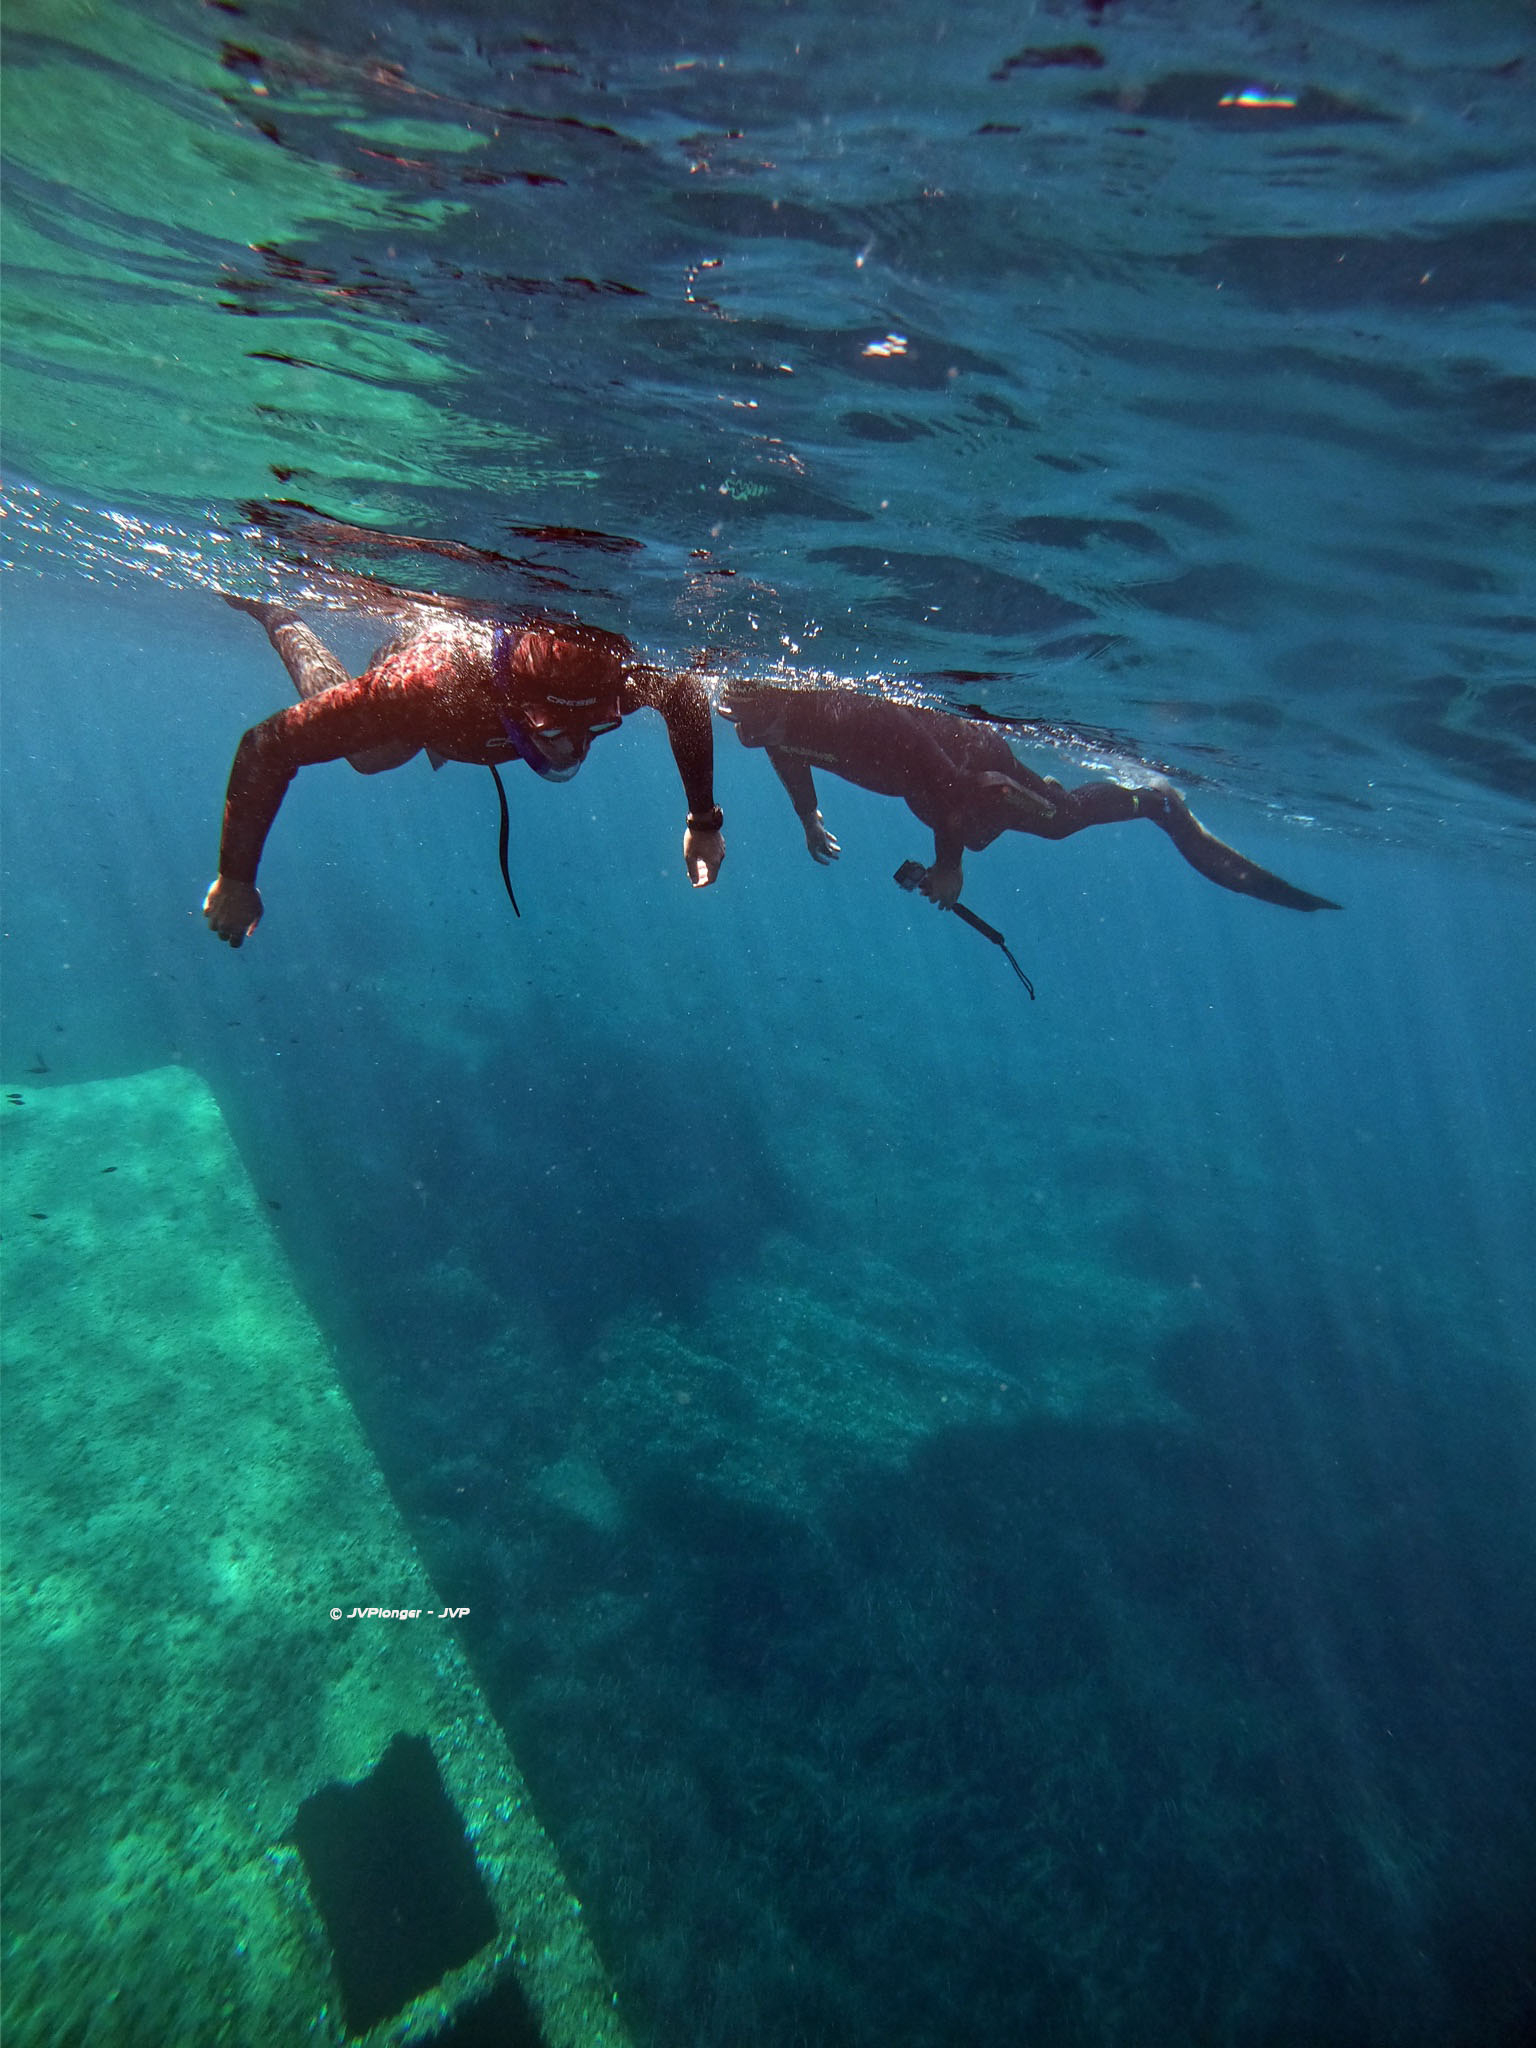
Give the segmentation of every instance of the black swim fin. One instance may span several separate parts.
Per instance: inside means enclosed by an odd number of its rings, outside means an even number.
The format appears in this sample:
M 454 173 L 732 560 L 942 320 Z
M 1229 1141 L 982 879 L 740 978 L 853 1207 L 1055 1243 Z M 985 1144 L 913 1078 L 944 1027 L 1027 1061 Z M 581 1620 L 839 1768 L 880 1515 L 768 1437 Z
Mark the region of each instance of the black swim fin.
M 1340 910 L 1342 905 L 1298 888 L 1240 854 L 1201 825 L 1175 789 L 1154 787 L 1139 792 L 1137 814 L 1158 825 L 1172 840 L 1187 862 L 1205 877 L 1231 891 L 1291 909 L 1303 911 Z

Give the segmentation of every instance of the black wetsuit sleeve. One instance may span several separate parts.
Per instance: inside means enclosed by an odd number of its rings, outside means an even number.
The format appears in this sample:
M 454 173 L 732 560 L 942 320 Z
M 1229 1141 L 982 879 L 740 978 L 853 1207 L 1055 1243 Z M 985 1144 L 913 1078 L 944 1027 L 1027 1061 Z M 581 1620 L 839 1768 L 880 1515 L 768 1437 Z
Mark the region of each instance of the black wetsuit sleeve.
M 789 795 L 797 816 L 803 824 L 815 819 L 819 809 L 811 765 L 801 757 L 767 744 L 764 750 L 781 783 Z
M 645 668 L 630 671 L 626 681 L 627 708 L 648 705 L 660 711 L 665 722 L 690 815 L 701 815 L 715 808 L 713 784 L 713 727 L 709 700 L 697 677 Z

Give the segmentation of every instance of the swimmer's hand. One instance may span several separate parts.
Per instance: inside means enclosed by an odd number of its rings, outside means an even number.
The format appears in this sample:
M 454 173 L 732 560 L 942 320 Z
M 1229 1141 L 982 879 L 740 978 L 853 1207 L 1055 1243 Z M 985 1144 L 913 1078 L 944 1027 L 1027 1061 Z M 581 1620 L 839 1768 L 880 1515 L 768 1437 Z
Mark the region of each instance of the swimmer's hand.
M 254 933 L 262 918 L 263 910 L 260 896 L 254 885 L 219 876 L 208 890 L 203 906 L 203 914 L 215 936 L 237 949 Z
M 683 844 L 684 863 L 693 888 L 705 888 L 714 883 L 725 855 L 724 834 L 719 830 L 697 830 L 690 825 L 686 828 Z
M 952 909 L 958 901 L 963 887 L 963 873 L 959 862 L 948 864 L 936 861 L 934 865 L 927 869 L 915 885 L 920 893 L 928 900 L 945 909 Z
M 802 818 L 807 848 L 813 860 L 822 865 L 829 864 L 840 857 L 840 844 L 823 823 L 821 814 L 818 809 L 810 818 Z

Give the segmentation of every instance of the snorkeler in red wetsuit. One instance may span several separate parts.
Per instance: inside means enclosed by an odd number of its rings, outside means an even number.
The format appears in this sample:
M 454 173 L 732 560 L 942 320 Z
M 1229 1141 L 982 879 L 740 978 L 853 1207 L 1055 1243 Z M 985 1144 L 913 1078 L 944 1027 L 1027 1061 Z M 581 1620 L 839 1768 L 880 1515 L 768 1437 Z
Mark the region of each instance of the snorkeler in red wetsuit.
M 446 612 L 383 648 L 355 680 L 305 623 L 279 606 L 231 597 L 229 603 L 259 619 L 283 659 L 302 701 L 250 728 L 239 742 L 227 787 L 218 872 L 202 907 L 213 933 L 237 949 L 255 930 L 263 913 L 255 879 L 267 835 L 298 768 L 345 757 L 364 774 L 392 769 L 425 748 L 435 759 L 487 765 L 524 760 L 541 776 L 564 781 L 582 765 L 593 738 L 614 728 L 631 712 L 648 706 L 662 713 L 689 807 L 682 854 L 694 888 L 713 884 L 724 856 L 723 819 L 713 795 L 713 735 L 708 697 L 695 677 L 645 665 L 621 637 L 581 624 L 498 625 Z
M 934 835 L 934 860 L 914 884 L 932 902 L 953 909 L 963 887 L 962 854 L 982 850 L 1008 829 L 1055 841 L 1091 826 L 1144 818 L 1160 827 L 1194 869 L 1224 888 L 1292 909 L 1311 911 L 1341 907 L 1294 887 L 1236 852 L 1200 826 L 1177 789 L 1161 778 L 1138 788 L 1100 781 L 1069 789 L 1026 768 L 997 730 L 968 718 L 839 689 L 800 689 L 746 683 L 733 686 L 721 708 L 745 746 L 763 748 L 795 806 L 812 858 L 823 865 L 839 857 L 840 847 L 821 819 L 812 770 L 820 766 L 874 793 L 901 798 Z

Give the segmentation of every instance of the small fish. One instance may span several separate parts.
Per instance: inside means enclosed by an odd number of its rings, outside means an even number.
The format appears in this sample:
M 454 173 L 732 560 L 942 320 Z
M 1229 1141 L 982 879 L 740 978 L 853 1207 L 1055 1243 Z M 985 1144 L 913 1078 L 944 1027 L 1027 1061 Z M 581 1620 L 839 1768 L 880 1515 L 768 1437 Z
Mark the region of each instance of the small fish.
M 28 1212 L 32 1220 L 48 1220 L 47 1216 L 47 1212 Z
M 104 1168 L 100 1170 L 102 1174 L 109 1174 L 114 1173 L 118 1170 L 116 1166 L 112 1165 Z
M 24 1099 L 23 1095 L 17 1092 L 7 1092 L 7 1100 L 13 1104 L 19 1106 L 24 1106 Z

